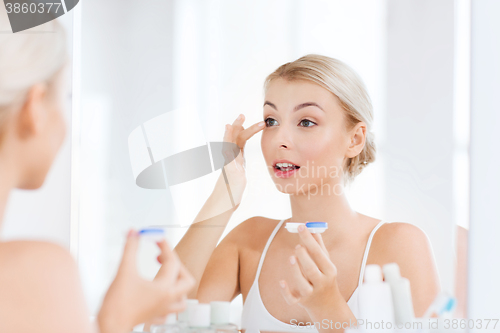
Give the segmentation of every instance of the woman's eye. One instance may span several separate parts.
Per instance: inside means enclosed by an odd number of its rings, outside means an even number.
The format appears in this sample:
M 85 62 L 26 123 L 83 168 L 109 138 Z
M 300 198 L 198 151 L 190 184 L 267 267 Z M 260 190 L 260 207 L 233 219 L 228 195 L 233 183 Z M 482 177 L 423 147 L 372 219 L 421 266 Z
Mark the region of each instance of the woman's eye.
M 315 123 L 307 119 L 305 119 L 301 121 L 300 124 L 308 123 L 311 124 L 315 124 Z M 312 125 L 308 126 L 303 126 L 306 127 L 311 127 Z
M 273 126 L 271 125 L 270 125 L 268 121 L 276 121 L 275 119 L 271 118 L 270 119 L 269 117 L 265 119 L 265 120 L 266 127 Z

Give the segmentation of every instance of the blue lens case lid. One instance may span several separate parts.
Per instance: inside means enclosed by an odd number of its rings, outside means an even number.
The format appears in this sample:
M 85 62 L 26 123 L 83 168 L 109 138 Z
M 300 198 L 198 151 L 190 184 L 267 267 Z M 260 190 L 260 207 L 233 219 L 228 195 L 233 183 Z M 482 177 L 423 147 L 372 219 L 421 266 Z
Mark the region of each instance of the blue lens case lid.
M 146 228 L 138 231 L 138 232 L 140 235 L 149 234 L 164 234 L 165 231 L 163 229 L 157 228 Z
M 328 224 L 325 222 L 307 222 L 306 225 L 307 228 L 328 228 Z

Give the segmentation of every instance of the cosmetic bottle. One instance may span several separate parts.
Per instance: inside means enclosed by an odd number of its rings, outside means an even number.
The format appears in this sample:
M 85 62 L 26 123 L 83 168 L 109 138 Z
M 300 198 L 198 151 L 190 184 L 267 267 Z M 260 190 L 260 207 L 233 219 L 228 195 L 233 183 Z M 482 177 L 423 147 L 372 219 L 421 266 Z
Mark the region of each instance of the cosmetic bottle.
M 211 324 L 214 329 L 216 333 L 238 333 L 239 330 L 237 324 L 230 323 L 231 307 L 231 303 L 224 301 L 210 301 L 211 317 Z
M 196 299 L 187 299 L 186 302 L 186 307 L 184 311 L 178 313 L 178 317 L 177 315 L 178 320 L 177 324 L 183 332 L 187 330 L 189 322 L 189 313 L 193 306 L 194 306 L 200 302 Z
M 360 287 L 358 297 L 360 315 L 358 319 L 364 320 L 363 328 L 365 332 L 390 333 L 394 331 L 395 324 L 394 321 L 394 314 L 391 291 L 389 284 L 383 281 L 381 269 L 379 265 L 372 264 L 365 266 L 364 278 L 364 282 Z
M 189 310 L 188 315 L 189 319 L 188 320 L 188 327 L 186 331 L 182 331 L 188 333 L 216 333 L 210 323 L 211 318 L 210 313 L 210 304 L 200 303 L 198 304 L 193 304 Z
M 151 333 L 180 333 L 182 328 L 178 325 L 176 316 L 177 317 L 176 313 L 172 313 L 167 316 L 165 323 L 160 325 L 151 325 L 150 332 Z
M 399 267 L 397 263 L 389 263 L 384 265 L 382 269 L 384 274 L 385 281 L 390 284 L 394 309 L 395 323 L 404 325 L 404 323 L 413 322 L 415 319 L 410 286 L 410 282 L 408 279 L 401 276 Z

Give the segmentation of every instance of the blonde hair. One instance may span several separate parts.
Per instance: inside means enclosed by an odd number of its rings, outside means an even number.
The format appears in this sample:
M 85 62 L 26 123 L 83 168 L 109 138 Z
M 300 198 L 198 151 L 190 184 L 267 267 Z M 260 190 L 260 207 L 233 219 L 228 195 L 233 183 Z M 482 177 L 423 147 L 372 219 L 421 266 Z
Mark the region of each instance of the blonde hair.
M 0 144 L 2 137 L 4 124 L 8 115 L 20 108 L 26 98 L 28 92 L 34 84 L 46 82 L 51 88 L 68 59 L 66 48 L 66 34 L 62 25 L 56 19 L 39 26 L 17 33 L 0 33 Z M 0 31 L 12 31 L 5 7 L 0 4 Z
M 337 59 L 325 56 L 314 54 L 308 54 L 292 62 L 286 63 L 278 68 L 266 78 L 264 85 L 264 92 L 267 92 L 270 83 L 274 80 L 280 78 L 291 81 L 296 80 L 306 80 L 317 84 L 326 89 L 336 96 L 337 96 L 345 112 L 346 125 L 348 129 L 352 129 L 356 124 L 362 121 L 366 123 L 366 138 L 363 150 L 356 156 L 347 160 L 345 166 L 344 178 L 347 183 L 351 182 L 368 164 L 374 162 L 375 158 L 376 150 L 374 139 L 374 135 L 371 131 L 373 120 L 373 107 L 365 86 L 362 80 L 356 72 L 346 64 Z

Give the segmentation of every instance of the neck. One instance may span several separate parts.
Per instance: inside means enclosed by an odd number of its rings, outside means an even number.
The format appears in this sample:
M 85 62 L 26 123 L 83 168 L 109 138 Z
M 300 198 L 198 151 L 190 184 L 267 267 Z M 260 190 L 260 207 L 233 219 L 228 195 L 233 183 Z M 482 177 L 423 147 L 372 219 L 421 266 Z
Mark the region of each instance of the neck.
M 0 150 L 0 229 L 3 222 L 5 211 L 11 190 L 15 187 L 15 178 L 16 180 L 14 169 L 9 166 L 8 159 L 6 159 L 4 155 Z
M 316 221 L 328 223 L 328 229 L 322 234 L 323 240 L 336 241 L 343 239 L 349 239 L 349 234 L 358 229 L 358 224 L 360 220 L 360 214 L 355 211 L 350 207 L 342 187 L 341 194 L 331 193 L 321 193 L 321 189 L 316 195 L 309 193 L 294 194 L 290 196 L 292 215 L 291 219 L 284 222 L 301 222 Z

